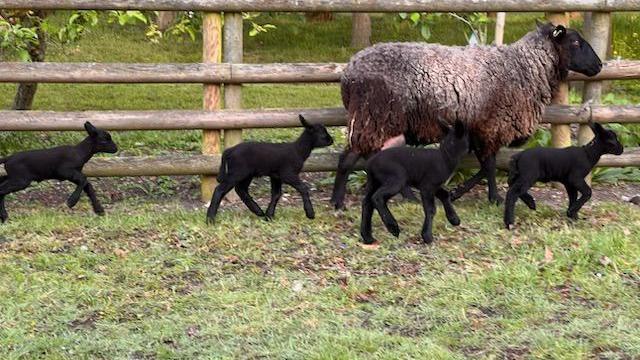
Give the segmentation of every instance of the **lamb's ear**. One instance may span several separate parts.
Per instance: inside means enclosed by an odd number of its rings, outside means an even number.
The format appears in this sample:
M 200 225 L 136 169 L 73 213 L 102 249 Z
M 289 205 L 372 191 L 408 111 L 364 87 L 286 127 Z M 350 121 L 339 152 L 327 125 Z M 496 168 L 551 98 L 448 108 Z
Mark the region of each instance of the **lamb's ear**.
M 590 123 L 589 121 L 589 126 L 593 133 L 595 134 L 599 134 L 605 131 L 604 127 L 599 123 L 595 123 L 591 121 Z
M 462 137 L 464 134 L 466 130 L 466 126 L 465 123 L 459 120 L 456 120 L 454 127 L 455 133 L 457 137 Z
M 299 119 L 301 124 L 306 128 L 310 128 L 312 127 L 300 113 L 299 115 Z
M 557 25 L 554 30 L 553 30 L 551 35 L 554 40 L 559 40 L 563 38 L 565 36 L 566 32 L 566 28 L 562 25 Z
M 85 122 L 84 127 L 87 133 L 91 136 L 96 136 L 97 134 L 97 130 L 89 121 Z
M 443 133 L 443 134 L 447 134 L 451 129 L 451 126 L 445 121 L 442 118 L 438 117 L 437 121 L 440 128 Z

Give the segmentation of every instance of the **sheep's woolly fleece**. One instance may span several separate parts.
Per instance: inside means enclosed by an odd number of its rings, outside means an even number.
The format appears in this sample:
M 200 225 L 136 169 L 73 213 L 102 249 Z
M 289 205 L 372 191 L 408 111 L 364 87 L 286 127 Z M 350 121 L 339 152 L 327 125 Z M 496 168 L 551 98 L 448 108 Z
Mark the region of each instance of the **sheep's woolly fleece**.
M 365 49 L 354 55 L 346 68 L 341 81 L 343 102 L 348 112 L 348 136 L 350 149 L 363 156 L 379 150 L 387 139 L 404 134 L 410 144 L 437 142 L 442 135 L 437 120 L 439 116 L 452 124 L 457 118 L 467 123 L 472 134 L 482 141 L 481 157 L 496 153 L 500 147 L 531 136 L 542 117 L 545 105 L 549 104 L 560 81 L 567 74 L 561 70 L 563 59 L 549 36 L 548 25 L 529 33 L 515 43 L 505 46 L 473 46 L 459 47 L 420 43 L 383 43 Z

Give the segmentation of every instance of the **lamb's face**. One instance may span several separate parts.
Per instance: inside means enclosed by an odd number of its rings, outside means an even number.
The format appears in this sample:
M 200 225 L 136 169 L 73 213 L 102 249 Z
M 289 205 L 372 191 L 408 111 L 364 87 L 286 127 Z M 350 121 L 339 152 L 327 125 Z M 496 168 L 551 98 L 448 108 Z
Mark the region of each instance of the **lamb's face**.
M 622 154 L 623 150 L 623 145 L 619 141 L 615 132 L 611 130 L 606 129 L 601 125 L 597 123 L 591 123 L 590 126 L 597 140 L 603 144 L 604 149 L 604 153 L 618 155 Z
M 593 76 L 599 73 L 602 68 L 602 62 L 591 46 L 577 31 L 559 26 L 552 33 L 553 38 L 568 57 L 568 69 L 589 76 Z

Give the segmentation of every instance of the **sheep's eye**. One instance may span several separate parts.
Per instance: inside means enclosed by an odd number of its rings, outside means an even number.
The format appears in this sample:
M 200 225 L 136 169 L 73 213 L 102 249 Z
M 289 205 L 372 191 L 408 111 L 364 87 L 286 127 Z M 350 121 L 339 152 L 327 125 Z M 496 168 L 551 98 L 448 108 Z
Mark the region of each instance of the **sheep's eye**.
M 576 40 L 572 42 L 572 45 L 575 47 L 580 47 L 580 42 L 577 40 Z

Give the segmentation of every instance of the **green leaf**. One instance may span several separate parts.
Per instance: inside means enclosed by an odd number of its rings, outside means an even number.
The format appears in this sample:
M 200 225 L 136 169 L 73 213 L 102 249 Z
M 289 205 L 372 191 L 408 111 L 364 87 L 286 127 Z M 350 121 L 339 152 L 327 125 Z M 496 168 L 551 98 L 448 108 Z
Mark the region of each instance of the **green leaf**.
M 421 29 L 421 37 L 422 35 L 423 39 L 428 40 L 431 36 L 431 32 L 429 26 L 426 24 L 422 24 Z
M 420 19 L 420 13 L 415 12 L 410 14 L 410 19 L 414 24 L 414 25 L 418 23 Z
M 403 20 L 407 19 L 408 14 L 404 12 L 402 12 L 398 14 L 401 19 Z

